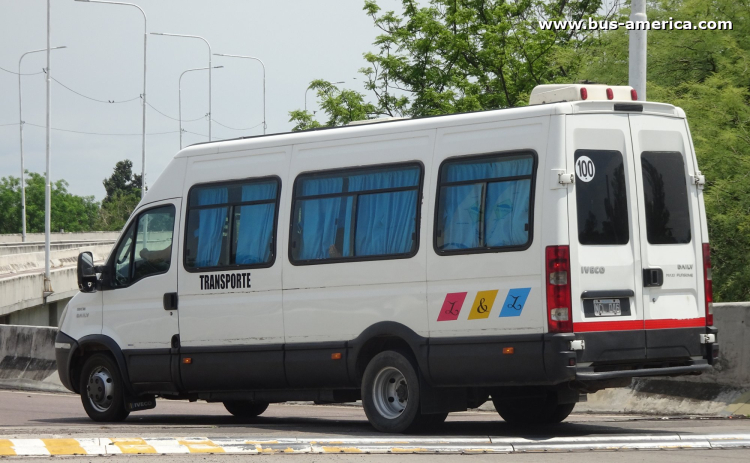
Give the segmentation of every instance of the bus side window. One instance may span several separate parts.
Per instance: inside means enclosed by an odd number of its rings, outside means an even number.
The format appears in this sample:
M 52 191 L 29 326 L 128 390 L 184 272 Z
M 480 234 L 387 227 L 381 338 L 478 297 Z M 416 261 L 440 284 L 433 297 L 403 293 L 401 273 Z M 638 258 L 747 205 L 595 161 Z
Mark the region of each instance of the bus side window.
M 532 197 L 535 160 L 531 153 L 513 153 L 500 155 L 485 155 L 452 159 L 443 163 L 440 171 L 436 220 L 435 247 L 438 254 L 458 254 L 504 250 L 525 249 L 531 242 Z
M 302 174 L 295 180 L 295 195 L 293 207 L 293 220 L 290 239 L 290 260 L 297 265 L 330 262 L 396 258 L 413 256 L 417 251 L 419 192 L 421 187 L 422 167 L 412 163 L 408 164 L 342 170 Z
M 192 188 L 189 196 L 185 254 L 185 267 L 189 270 L 210 271 L 222 268 L 255 267 L 266 267 L 271 266 L 275 257 L 274 237 L 276 225 L 280 183 L 278 178 L 265 178 L 206 185 L 199 185 Z

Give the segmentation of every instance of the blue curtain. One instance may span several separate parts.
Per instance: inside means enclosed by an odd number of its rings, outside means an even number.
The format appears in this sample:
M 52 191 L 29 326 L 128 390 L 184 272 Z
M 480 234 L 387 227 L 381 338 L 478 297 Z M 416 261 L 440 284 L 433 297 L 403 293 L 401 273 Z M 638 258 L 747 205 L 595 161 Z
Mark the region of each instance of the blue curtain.
M 417 191 L 394 192 L 367 194 L 360 195 L 357 207 L 357 229 L 355 235 L 355 256 L 366 256 L 408 253 L 412 248 L 413 236 L 415 232 L 417 197 Z M 383 172 L 349 177 L 349 191 L 362 191 L 417 186 L 419 181 L 419 168 Z
M 236 207 L 235 212 L 236 217 L 235 230 L 236 243 L 235 264 L 252 264 L 269 262 L 271 255 L 271 246 L 275 208 L 275 203 L 269 203 Z M 241 201 L 257 201 L 275 199 L 277 186 L 275 182 L 246 185 L 242 185 Z
M 488 246 L 508 246 L 526 243 L 528 238 L 526 227 L 529 219 L 530 180 L 524 180 L 488 183 L 483 204 L 482 199 L 484 183 L 450 186 L 441 188 L 439 223 L 443 243 L 439 249 L 446 250 L 467 249 Z M 448 165 L 442 182 L 453 182 L 477 180 L 498 179 L 515 176 L 532 175 L 533 159 L 529 157 L 490 160 L 479 162 L 453 163 Z M 484 216 L 484 229 L 482 230 L 482 216 Z
M 341 202 L 343 197 L 299 200 L 297 232 L 301 240 L 297 244 L 300 248 L 296 259 L 303 260 L 314 260 L 331 258 L 330 252 L 331 246 L 335 244 Z M 337 193 L 342 192 L 343 178 L 318 178 L 306 179 L 301 182 L 301 196 L 307 196 Z
M 194 234 L 198 239 L 195 267 L 217 266 L 221 256 L 223 237 L 223 230 L 227 214 L 227 207 L 220 207 L 218 208 L 204 209 L 198 210 L 199 224 Z M 209 188 L 198 190 L 198 205 L 209 205 L 226 203 L 228 200 L 228 190 L 225 186 L 221 188 Z

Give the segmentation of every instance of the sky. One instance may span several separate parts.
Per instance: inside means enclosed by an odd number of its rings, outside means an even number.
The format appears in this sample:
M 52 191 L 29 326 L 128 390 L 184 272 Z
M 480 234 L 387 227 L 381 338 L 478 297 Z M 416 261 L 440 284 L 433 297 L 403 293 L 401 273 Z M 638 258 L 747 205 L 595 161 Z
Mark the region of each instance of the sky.
M 143 86 L 143 17 L 135 7 L 77 2 L 70 0 L 51 0 L 51 46 L 67 46 L 51 52 L 51 76 L 62 84 L 90 98 L 123 103 L 100 103 L 78 95 L 51 81 L 52 128 L 70 131 L 120 135 L 94 135 L 53 130 L 51 138 L 51 180 L 65 179 L 70 193 L 95 196 L 98 201 L 106 195 L 101 181 L 110 176 L 117 161 L 132 159 L 135 172 L 141 172 L 141 105 L 139 97 Z M 356 71 L 366 65 L 362 54 L 376 49 L 372 44 L 379 31 L 362 9 L 365 0 L 133 0 L 146 12 L 148 31 L 202 36 L 210 43 L 212 52 L 260 57 L 266 65 L 267 133 L 288 132 L 292 127 L 288 112 L 304 108 L 305 89 L 314 78 L 345 82 L 341 87 L 363 91 L 364 77 Z M 178 78 L 183 71 L 208 66 L 209 52 L 202 40 L 149 35 L 147 58 L 147 102 L 168 117 L 147 106 L 146 183 L 152 184 L 179 149 L 178 91 Z M 225 66 L 212 71 L 212 137 L 218 139 L 262 134 L 262 69 L 258 61 L 212 56 L 212 66 Z M 17 73 L 21 54 L 46 47 L 46 0 L 0 0 L 0 67 Z M 45 80 L 46 52 L 27 54 L 21 68 L 22 77 L 25 169 L 43 174 L 45 167 Z M 0 177 L 20 176 L 18 75 L 0 70 Z M 182 108 L 183 130 L 183 146 L 208 140 L 208 72 L 196 71 L 185 74 L 182 80 Z M 378 0 L 383 10 L 399 10 L 399 0 Z M 314 91 L 307 93 L 309 110 L 318 110 Z

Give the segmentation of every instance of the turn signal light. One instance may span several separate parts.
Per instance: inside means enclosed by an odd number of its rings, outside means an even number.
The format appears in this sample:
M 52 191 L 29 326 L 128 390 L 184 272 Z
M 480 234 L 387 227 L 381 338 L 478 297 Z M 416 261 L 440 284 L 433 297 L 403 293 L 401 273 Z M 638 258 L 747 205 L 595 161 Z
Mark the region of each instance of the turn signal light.
M 710 253 L 710 247 L 708 243 L 703 243 L 702 247 L 703 253 L 704 286 L 705 300 L 705 312 L 706 326 L 713 326 L 713 301 L 712 278 L 712 267 Z
M 183 357 L 182 362 L 184 364 L 191 364 L 192 362 L 192 358 L 186 358 L 188 357 L 184 358 Z
M 556 333 L 573 332 L 573 326 L 571 316 L 570 260 L 569 246 L 548 246 L 546 250 L 546 270 L 548 323 L 549 333 Z
M 340 353 L 332 353 L 331 355 L 331 359 L 334 360 L 340 360 L 342 358 L 342 354 Z
M 514 347 L 504 347 L 502 351 L 504 355 L 505 354 L 507 355 L 511 354 L 514 354 Z

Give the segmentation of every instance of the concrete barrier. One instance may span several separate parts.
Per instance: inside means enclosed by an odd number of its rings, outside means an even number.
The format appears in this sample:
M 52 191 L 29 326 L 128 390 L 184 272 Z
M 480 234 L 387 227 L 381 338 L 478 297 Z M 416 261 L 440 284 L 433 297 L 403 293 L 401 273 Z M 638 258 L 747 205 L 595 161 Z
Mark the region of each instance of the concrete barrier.
M 38 390 L 56 392 L 69 392 L 60 382 L 55 361 L 54 344 L 57 332 L 57 328 L 26 326 L 0 325 L 0 388 Z

